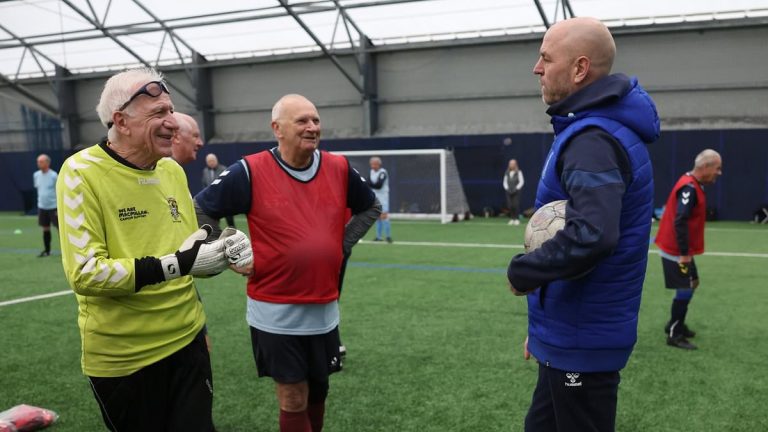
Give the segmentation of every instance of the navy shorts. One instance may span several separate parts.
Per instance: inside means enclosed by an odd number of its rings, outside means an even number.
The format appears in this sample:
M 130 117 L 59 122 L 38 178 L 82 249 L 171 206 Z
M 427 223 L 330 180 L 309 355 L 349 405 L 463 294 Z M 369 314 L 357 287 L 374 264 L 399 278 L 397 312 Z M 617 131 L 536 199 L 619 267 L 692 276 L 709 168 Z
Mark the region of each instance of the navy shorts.
M 674 289 L 690 289 L 695 288 L 694 281 L 698 281 L 699 278 L 695 262 L 692 257 L 691 263 L 686 264 L 682 264 L 675 260 L 662 257 L 662 263 L 666 288 Z
M 326 334 L 314 335 L 283 335 L 266 332 L 250 327 L 253 353 L 259 377 L 269 376 L 279 383 L 290 384 L 304 381 L 317 382 L 327 382 L 329 375 L 340 370 L 340 358 L 339 349 L 340 343 L 338 327 Z
M 53 226 L 58 227 L 57 213 L 57 209 L 42 209 L 38 208 L 38 225 L 44 227 L 50 227 L 50 225 L 55 225 Z

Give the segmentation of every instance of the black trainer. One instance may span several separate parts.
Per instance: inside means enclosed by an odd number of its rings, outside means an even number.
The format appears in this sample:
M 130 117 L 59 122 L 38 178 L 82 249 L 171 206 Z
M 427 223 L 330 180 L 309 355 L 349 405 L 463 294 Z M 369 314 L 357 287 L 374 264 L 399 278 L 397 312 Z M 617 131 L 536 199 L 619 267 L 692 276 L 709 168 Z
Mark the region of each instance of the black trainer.
M 46 257 L 50 256 L 50 252 L 45 250 L 39 253 L 38 257 Z
M 682 349 L 689 350 L 696 350 L 697 346 L 691 343 L 682 335 L 670 337 L 667 338 L 667 345 Z
M 382 239 L 377 237 L 376 239 L 375 237 L 373 241 L 376 242 L 381 242 L 382 240 Z
M 696 332 L 688 328 L 686 324 L 682 324 L 682 335 L 686 338 L 692 338 L 696 336 Z M 665 332 L 665 334 L 669 335 L 671 324 L 672 323 L 667 323 L 664 328 Z
M 393 241 L 391 237 L 386 237 L 387 244 L 388 243 L 392 243 Z

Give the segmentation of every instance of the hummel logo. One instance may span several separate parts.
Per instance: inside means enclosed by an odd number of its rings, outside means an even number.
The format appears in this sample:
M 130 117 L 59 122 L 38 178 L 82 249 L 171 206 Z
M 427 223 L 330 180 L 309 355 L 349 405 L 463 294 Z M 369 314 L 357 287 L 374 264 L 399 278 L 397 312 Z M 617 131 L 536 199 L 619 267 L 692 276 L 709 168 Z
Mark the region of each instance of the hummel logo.
M 569 380 L 565 382 L 565 386 L 570 387 L 575 387 L 582 386 L 583 382 L 577 381 L 580 377 L 580 373 L 567 373 L 565 374 L 568 379 Z

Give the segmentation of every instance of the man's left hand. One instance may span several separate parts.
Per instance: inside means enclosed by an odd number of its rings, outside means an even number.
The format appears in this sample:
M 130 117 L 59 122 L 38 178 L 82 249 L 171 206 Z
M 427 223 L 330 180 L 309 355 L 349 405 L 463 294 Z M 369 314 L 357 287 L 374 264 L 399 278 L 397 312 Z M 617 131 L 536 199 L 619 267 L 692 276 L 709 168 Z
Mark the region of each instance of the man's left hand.
M 526 291 L 522 292 L 515 289 L 511 282 L 508 282 L 509 286 L 510 289 L 515 296 L 525 296 L 529 295 L 532 291 Z
M 222 233 L 219 239 L 223 239 L 225 248 L 224 253 L 230 263 L 230 268 L 236 272 L 245 275 L 250 275 L 253 270 L 253 253 L 250 241 L 246 235 L 241 231 L 228 227 Z

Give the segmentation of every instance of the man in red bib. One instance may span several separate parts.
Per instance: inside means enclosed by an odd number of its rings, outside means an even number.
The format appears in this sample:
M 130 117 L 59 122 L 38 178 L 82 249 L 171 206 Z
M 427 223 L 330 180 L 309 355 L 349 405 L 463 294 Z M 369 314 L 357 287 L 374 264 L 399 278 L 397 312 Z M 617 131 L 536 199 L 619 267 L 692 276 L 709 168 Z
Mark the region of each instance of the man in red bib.
M 247 318 L 250 328 L 254 356 L 259 375 L 273 377 L 280 408 L 279 424 L 282 432 L 319 432 L 322 428 L 330 375 L 340 369 L 339 312 L 338 302 L 340 271 L 353 246 L 378 219 L 382 208 L 370 188 L 344 157 L 318 150 L 321 128 L 320 117 L 314 105 L 303 96 L 293 94 L 282 97 L 273 108 L 271 125 L 279 146 L 270 150 L 246 156 L 228 168 L 208 187 L 195 197 L 200 222 L 213 224 L 224 216 L 246 213 L 254 255 L 254 265 L 248 280 Z
M 698 348 L 687 339 L 694 337 L 696 333 L 688 328 L 685 323 L 688 306 L 695 290 L 699 284 L 699 277 L 693 256 L 704 253 L 704 229 L 706 217 L 706 198 L 702 186 L 714 183 L 722 173 L 722 161 L 720 156 L 715 150 L 707 149 L 698 154 L 695 160 L 694 169 L 680 177 L 669 195 L 656 238 L 656 243 L 660 250 L 666 287 L 677 290 L 671 309 L 671 317 L 665 328 L 667 335 L 667 344 L 678 348 L 692 350 Z

